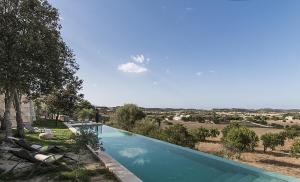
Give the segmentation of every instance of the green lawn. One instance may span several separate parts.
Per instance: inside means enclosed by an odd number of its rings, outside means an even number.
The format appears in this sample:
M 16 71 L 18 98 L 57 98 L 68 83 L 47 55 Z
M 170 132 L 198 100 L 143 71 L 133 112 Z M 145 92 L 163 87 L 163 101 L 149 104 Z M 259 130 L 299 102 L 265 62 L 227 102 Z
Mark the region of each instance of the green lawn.
M 103 176 L 105 180 L 118 181 L 115 177 L 109 170 L 104 167 L 99 169 L 89 170 L 85 168 L 83 164 L 80 164 L 79 167 L 76 167 L 72 170 L 68 169 L 63 166 L 59 166 L 53 170 L 48 170 L 46 171 L 42 168 L 34 173 L 32 177 L 44 176 L 43 180 L 66 181 L 79 181 L 85 182 L 83 181 L 89 182 L 92 176 L 96 176 L 99 175 Z M 25 140 L 32 143 L 43 145 L 52 145 L 61 146 L 67 150 L 67 151 L 72 153 L 72 144 L 76 143 L 72 138 L 73 134 L 60 120 L 57 124 L 55 120 L 48 120 L 42 119 L 44 120 L 38 120 L 33 123 L 32 127 L 38 127 L 42 129 L 47 128 L 51 129 L 54 135 L 54 138 L 50 140 L 39 139 L 39 133 L 32 133 L 26 132 L 25 136 Z M 0 176 L 0 180 L 9 181 L 13 181 L 21 179 L 26 179 L 28 172 L 21 173 L 13 174 L 2 176 Z
M 34 128 L 35 127 L 38 127 L 42 129 L 44 128 L 48 128 L 52 130 L 54 137 L 53 139 L 47 140 L 39 139 L 39 133 L 32 133 L 26 132 L 26 134 L 25 138 L 27 141 L 42 145 L 51 145 L 62 146 L 68 148 L 70 148 L 74 141 L 71 139 L 74 134 L 61 122 L 59 121 L 56 127 L 56 121 L 54 120 L 46 120 L 42 119 L 44 120 L 38 120 L 33 123 Z

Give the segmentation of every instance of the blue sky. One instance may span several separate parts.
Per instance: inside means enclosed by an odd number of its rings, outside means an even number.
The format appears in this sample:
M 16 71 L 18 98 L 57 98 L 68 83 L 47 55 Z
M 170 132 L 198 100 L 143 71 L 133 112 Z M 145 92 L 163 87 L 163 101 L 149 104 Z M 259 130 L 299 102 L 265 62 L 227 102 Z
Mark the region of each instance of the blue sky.
M 51 4 L 59 9 L 61 15 L 62 33 L 65 40 L 74 51 L 80 67 L 78 74 L 84 81 L 83 93 L 93 104 L 110 106 L 121 105 L 125 103 L 135 103 L 141 106 L 150 107 L 216 108 L 229 108 L 233 107 L 248 108 L 300 108 L 300 0 L 294 0 L 158 0 L 50 0 Z

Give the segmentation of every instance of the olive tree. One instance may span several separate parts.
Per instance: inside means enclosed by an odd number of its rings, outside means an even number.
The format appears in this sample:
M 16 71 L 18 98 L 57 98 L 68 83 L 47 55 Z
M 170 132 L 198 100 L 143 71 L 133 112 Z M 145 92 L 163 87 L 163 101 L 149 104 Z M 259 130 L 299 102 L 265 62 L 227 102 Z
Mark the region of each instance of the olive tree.
M 261 139 L 263 143 L 264 148 L 264 152 L 266 152 L 267 148 L 270 148 L 271 150 L 275 150 L 275 146 L 276 147 L 280 145 L 283 146 L 285 141 L 286 137 L 284 132 L 280 132 L 282 133 L 267 133 L 261 136 Z
M 188 131 L 183 125 L 179 124 L 175 124 L 174 126 L 171 126 L 165 129 L 164 132 L 164 137 L 163 139 L 171 143 L 172 143 L 183 146 L 188 147 L 194 148 L 195 147 L 195 143 L 196 141 L 194 137 Z
M 225 148 L 236 152 L 253 151 L 259 140 L 258 136 L 255 133 L 255 132 L 244 126 L 236 125 L 229 125 L 223 129 L 223 135 L 222 142 Z
M 47 0 L 2 0 L 0 3 L 0 91 L 5 95 L 5 107 L 4 118 L 6 129 L 6 137 L 12 135 L 10 116 L 10 109 L 14 101 L 16 103 L 17 121 L 17 135 L 24 136 L 21 114 L 21 108 L 20 95 L 24 95 L 29 98 L 36 97 L 50 92 L 55 88 L 60 88 L 68 80 L 73 77 L 78 67 L 75 61 L 72 51 L 63 40 L 60 32 L 61 26 L 59 22 L 59 14 L 56 8 L 52 7 Z
M 297 157 L 298 157 L 297 154 L 300 154 L 300 139 L 296 139 L 298 140 L 295 140 L 291 148 L 290 154 L 291 152 L 292 156 Z
M 145 116 L 144 112 L 137 106 L 133 104 L 125 104 L 125 105 L 118 108 L 117 109 L 113 117 L 113 122 L 116 126 L 129 131 L 132 129 L 137 121 L 143 119 Z
M 210 133 L 208 129 L 202 127 L 192 130 L 192 134 L 197 141 L 205 141 L 208 136 L 209 138 L 210 134 Z

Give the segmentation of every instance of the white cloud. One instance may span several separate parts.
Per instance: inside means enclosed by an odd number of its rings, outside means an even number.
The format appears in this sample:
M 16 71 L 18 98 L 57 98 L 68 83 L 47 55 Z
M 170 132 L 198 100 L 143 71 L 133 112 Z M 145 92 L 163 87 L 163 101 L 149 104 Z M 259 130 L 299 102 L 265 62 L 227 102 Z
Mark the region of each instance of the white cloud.
M 190 7 L 186 7 L 185 10 L 187 11 L 191 11 L 193 9 Z
M 155 81 L 154 80 L 153 85 L 157 85 L 159 83 Z
M 196 75 L 198 76 L 202 76 L 203 74 L 203 72 L 197 72 Z
M 217 71 L 213 70 L 210 70 L 209 73 L 215 73 Z
M 132 62 L 127 62 L 129 63 L 121 64 L 118 66 L 118 70 L 123 71 L 121 72 L 132 73 L 142 73 L 147 72 L 147 68 L 144 67 L 136 64 Z
M 141 148 L 126 148 L 126 149 L 119 151 L 119 154 L 124 157 L 130 158 L 134 158 L 141 155 L 145 154 L 147 151 Z
M 131 56 L 131 58 L 132 60 L 138 63 L 144 63 L 145 60 L 149 62 L 150 60 L 148 57 L 146 60 L 143 54 L 139 54 L 141 55 Z

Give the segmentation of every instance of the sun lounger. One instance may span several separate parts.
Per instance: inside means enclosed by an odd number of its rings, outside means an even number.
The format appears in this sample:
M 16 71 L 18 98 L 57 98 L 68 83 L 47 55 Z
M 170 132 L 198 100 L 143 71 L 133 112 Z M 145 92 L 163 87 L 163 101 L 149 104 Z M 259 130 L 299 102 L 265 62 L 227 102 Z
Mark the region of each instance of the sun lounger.
M 37 144 L 32 145 L 28 144 L 25 140 L 13 137 L 7 137 L 10 139 L 17 145 L 20 147 L 21 147 L 29 151 L 43 153 L 49 153 L 47 152 L 56 153 L 63 152 L 64 150 L 56 146 L 52 145 L 45 146 L 35 145 Z
M 18 149 L 20 150 L 13 149 L 15 150 L 9 150 L 9 151 L 12 155 L 17 157 L 28 162 L 32 163 L 36 165 L 28 176 L 28 177 L 32 175 L 35 170 L 37 170 L 43 165 L 47 166 L 48 167 L 56 167 L 53 163 L 63 158 L 63 155 L 56 154 L 52 154 L 46 155 L 37 153 L 33 153 L 23 149 Z M 4 173 L 6 174 L 12 171 L 19 165 L 24 162 L 22 161 L 20 161 L 9 170 Z M 2 173 L 1 175 L 3 175 Z
M 27 122 L 24 122 L 23 125 L 25 129 L 32 133 L 37 133 L 44 132 L 44 130 L 42 129 L 40 129 L 36 127 L 32 127 L 31 123 Z

